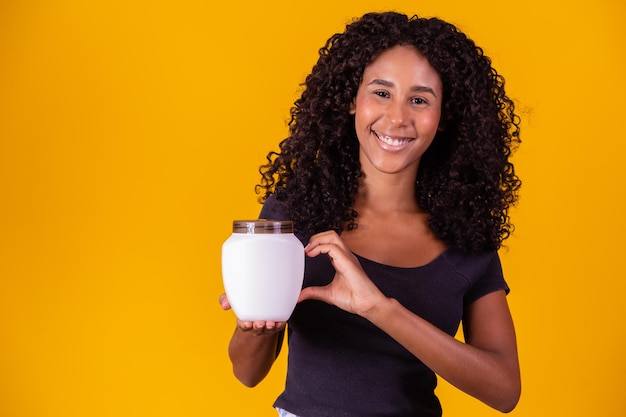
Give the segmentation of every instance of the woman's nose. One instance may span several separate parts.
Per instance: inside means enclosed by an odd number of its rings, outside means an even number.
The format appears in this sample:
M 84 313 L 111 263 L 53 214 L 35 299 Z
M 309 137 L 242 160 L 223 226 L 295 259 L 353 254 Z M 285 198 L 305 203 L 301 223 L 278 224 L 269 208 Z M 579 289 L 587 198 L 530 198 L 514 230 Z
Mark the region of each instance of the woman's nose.
M 393 102 L 389 104 L 387 111 L 387 115 L 390 122 L 395 125 L 403 125 L 407 124 L 410 118 L 410 113 L 408 107 L 406 103 L 398 102 Z

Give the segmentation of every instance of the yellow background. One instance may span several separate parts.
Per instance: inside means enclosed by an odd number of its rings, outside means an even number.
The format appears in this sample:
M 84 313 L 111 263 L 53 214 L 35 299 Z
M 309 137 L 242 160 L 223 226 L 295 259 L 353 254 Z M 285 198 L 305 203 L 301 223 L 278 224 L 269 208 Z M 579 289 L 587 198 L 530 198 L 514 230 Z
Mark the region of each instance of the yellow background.
M 523 117 L 523 146 L 514 158 L 524 182 L 521 202 L 513 214 L 517 232 L 501 255 L 512 290 L 509 299 L 517 326 L 524 390 L 514 416 L 618 416 L 626 412 L 623 313 L 626 286 L 622 267 L 625 220 L 620 196 L 624 191 L 624 100 L 626 96 L 625 4 L 622 0 L 489 2 L 485 0 L 381 1 L 154 1 L 2 0 L 0 12 L 0 417 L 148 416 L 275 416 L 270 404 L 281 389 L 285 372 L 284 355 L 260 387 L 245 389 L 232 376 L 225 350 L 234 324 L 232 313 L 219 310 L 217 299 L 222 290 L 219 255 L 233 219 L 256 216 L 259 209 L 253 189 L 266 153 L 285 136 L 289 109 L 324 40 L 342 29 L 347 19 L 367 11 L 388 9 L 446 18 L 468 33 L 493 59 Z M 446 416 L 481 416 L 500 415 L 442 382 L 439 390 Z

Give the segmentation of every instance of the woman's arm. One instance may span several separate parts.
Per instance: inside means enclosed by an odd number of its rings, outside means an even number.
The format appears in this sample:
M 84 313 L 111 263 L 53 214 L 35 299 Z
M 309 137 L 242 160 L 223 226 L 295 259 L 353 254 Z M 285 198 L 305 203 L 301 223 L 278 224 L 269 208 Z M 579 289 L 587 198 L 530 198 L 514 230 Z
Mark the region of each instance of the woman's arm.
M 521 388 L 516 342 L 513 325 L 503 290 L 486 295 L 474 302 L 469 308 L 467 315 L 469 323 L 464 326 L 466 330 L 466 343 L 462 343 L 400 305 L 395 299 L 386 299 L 378 303 L 363 316 L 386 332 L 411 352 L 436 373 L 458 388 L 502 412 L 509 412 L 514 409 L 519 399 Z
M 455 386 L 500 411 L 509 413 L 518 402 L 521 389 L 515 334 L 513 324 L 503 290 L 482 297 L 469 306 L 464 319 L 466 343 L 459 341 L 402 306 L 397 300 L 385 297 L 363 271 L 357 259 L 334 232 L 325 232 L 312 237 L 306 251 L 308 256 L 328 255 L 336 271 L 333 281 L 325 287 L 308 287 L 301 292 L 300 300 L 312 298 L 326 302 L 367 319 L 387 333 L 423 362 L 428 367 Z
M 235 377 L 248 387 L 253 387 L 263 380 L 270 370 L 280 351 L 285 328 L 285 322 L 262 321 L 248 322 L 237 320 L 237 326 L 230 341 L 228 351 Z M 227 310 L 231 308 L 226 295 L 222 294 L 219 301 L 223 309 Z

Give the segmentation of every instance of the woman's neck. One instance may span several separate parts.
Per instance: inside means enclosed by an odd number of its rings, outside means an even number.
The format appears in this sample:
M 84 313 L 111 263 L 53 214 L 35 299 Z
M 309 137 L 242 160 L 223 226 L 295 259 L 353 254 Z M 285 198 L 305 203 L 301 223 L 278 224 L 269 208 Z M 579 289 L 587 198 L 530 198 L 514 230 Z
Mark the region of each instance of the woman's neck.
M 407 176 L 391 175 L 386 175 L 382 175 L 370 176 L 364 175 L 361 179 L 355 202 L 355 210 L 370 210 L 375 212 L 392 214 L 394 212 L 419 212 L 415 191 L 415 179 Z

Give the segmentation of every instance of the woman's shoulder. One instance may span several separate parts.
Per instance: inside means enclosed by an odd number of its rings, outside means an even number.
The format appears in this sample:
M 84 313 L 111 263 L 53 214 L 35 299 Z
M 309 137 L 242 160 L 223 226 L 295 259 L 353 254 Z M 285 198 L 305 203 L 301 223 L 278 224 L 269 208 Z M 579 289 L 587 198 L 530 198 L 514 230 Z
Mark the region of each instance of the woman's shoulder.
M 292 220 L 287 213 L 287 209 L 284 202 L 278 200 L 278 198 L 273 194 L 266 199 L 264 203 L 260 213 L 259 218 L 263 219 L 274 220 Z M 305 246 L 308 242 L 310 236 L 304 234 L 296 232 L 296 235 Z
M 470 287 L 464 298 L 466 304 L 470 304 L 485 295 L 498 290 L 504 290 L 507 295 L 511 291 L 505 279 L 499 255 L 497 251 L 486 251 L 475 254 L 465 254 L 454 251 L 448 251 L 446 254 L 449 265 L 455 272 L 469 283 Z
M 472 276 L 481 275 L 490 268 L 501 269 L 500 259 L 497 251 L 484 251 L 476 253 L 466 253 L 449 247 L 442 255 L 442 257 L 448 265 L 458 273 L 467 277 Z
M 271 194 L 265 201 L 262 208 L 260 213 L 259 218 L 263 219 L 274 220 L 289 220 L 286 215 L 286 211 L 283 203 L 279 202 L 274 194 Z

